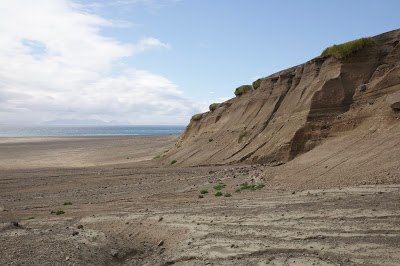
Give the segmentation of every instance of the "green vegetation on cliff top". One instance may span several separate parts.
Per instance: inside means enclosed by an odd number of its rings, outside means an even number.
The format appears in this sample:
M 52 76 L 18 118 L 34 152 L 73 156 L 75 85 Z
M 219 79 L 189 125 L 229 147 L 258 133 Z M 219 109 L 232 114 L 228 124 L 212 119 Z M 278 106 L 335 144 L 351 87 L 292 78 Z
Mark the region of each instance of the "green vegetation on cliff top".
M 192 116 L 191 120 L 196 121 L 200 120 L 202 118 L 203 114 L 199 113 L 201 114 L 196 114 Z
M 331 56 L 337 59 L 344 59 L 362 49 L 367 46 L 374 44 L 374 40 L 371 38 L 362 38 L 355 40 L 344 43 L 343 44 L 335 45 L 329 47 L 324 50 L 321 55 L 325 57 L 327 57 Z
M 252 85 L 243 85 L 235 89 L 235 92 L 234 92 L 236 96 L 240 96 L 247 92 L 252 90 L 253 89 Z
M 219 103 L 213 103 L 209 106 L 209 110 L 212 111 L 216 110 L 219 106 L 221 104 Z

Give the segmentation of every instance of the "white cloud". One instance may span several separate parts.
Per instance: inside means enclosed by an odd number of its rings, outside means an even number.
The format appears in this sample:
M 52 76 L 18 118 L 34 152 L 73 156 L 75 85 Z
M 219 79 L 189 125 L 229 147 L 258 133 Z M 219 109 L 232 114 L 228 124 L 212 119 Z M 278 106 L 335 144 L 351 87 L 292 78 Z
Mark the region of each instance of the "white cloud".
M 142 52 L 150 49 L 159 48 L 163 48 L 170 49 L 170 45 L 166 43 L 164 43 L 157 39 L 155 38 L 150 37 L 142 39 L 138 42 L 138 43 L 134 45 L 134 48 L 135 52 Z
M 157 48 L 170 48 L 170 45 L 154 38 L 145 38 L 134 44 L 127 44 L 101 35 L 102 27 L 114 26 L 112 22 L 95 15 L 84 11 L 79 4 L 66 0 L 37 0 L 33 1 L 13 0 L 1 0 L 0 8 L 0 123 L 16 123 L 39 122 L 55 119 L 88 119 L 93 118 L 107 120 L 128 121 L 132 123 L 184 123 L 197 108 L 193 102 L 185 98 L 174 83 L 165 78 L 146 71 L 134 69 L 126 69 L 121 73 L 115 74 L 115 66 L 122 59 L 147 50 Z

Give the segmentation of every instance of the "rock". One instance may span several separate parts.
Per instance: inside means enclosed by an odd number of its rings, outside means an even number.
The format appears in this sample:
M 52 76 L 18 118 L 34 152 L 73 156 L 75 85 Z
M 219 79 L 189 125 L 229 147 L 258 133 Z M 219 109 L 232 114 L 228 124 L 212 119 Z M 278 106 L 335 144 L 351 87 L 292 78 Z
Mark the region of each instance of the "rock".
M 75 231 L 72 233 L 72 236 L 75 236 L 79 234 L 79 232 Z
M 159 254 L 161 254 L 165 252 L 165 248 L 164 247 L 159 250 Z
M 20 227 L 20 224 L 16 221 L 12 221 L 11 224 L 15 227 Z
M 163 217 L 159 217 L 158 222 L 161 222 L 163 219 Z
M 69 261 L 70 257 L 68 256 L 64 259 L 67 261 Z
M 396 92 L 396 93 L 391 94 L 387 96 L 386 100 L 389 105 L 392 109 L 396 111 L 400 111 L 400 92 Z
M 367 85 L 365 84 L 363 84 L 359 86 L 359 91 L 361 92 L 365 92 L 367 89 Z
M 112 257 L 116 257 L 114 258 L 118 257 L 119 253 L 118 250 L 114 249 L 111 249 L 110 253 Z
M 163 246 L 164 244 L 164 240 L 161 240 L 158 244 L 157 246 Z
M 79 229 L 83 229 L 83 225 L 78 225 L 77 228 Z

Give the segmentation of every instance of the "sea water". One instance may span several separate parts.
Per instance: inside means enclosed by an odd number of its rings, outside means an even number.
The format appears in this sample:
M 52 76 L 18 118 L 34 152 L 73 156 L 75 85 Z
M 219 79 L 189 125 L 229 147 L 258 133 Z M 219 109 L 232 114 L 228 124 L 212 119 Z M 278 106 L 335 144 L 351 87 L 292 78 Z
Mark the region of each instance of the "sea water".
M 164 125 L 138 126 L 128 125 L 130 126 L 24 126 L 20 127 L 14 126 L 0 126 L 0 137 L 32 137 L 43 136 L 41 137 L 50 136 L 131 136 L 150 136 L 173 135 L 182 133 L 185 127 L 183 126 L 168 126 Z

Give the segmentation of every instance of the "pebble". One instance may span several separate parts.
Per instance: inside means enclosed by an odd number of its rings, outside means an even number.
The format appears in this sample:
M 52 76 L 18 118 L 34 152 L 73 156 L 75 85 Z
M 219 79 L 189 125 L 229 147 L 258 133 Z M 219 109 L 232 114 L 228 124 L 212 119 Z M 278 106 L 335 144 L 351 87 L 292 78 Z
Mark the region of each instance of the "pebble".
M 16 221 L 12 221 L 11 224 L 16 227 L 20 227 L 19 223 Z
M 158 246 L 163 246 L 164 242 L 164 240 L 161 240 L 158 244 Z
M 111 249 L 110 253 L 112 257 L 118 257 L 119 252 L 117 252 L 119 251 L 115 249 Z
M 159 254 L 160 254 L 164 253 L 165 249 L 164 247 L 160 249 Z

